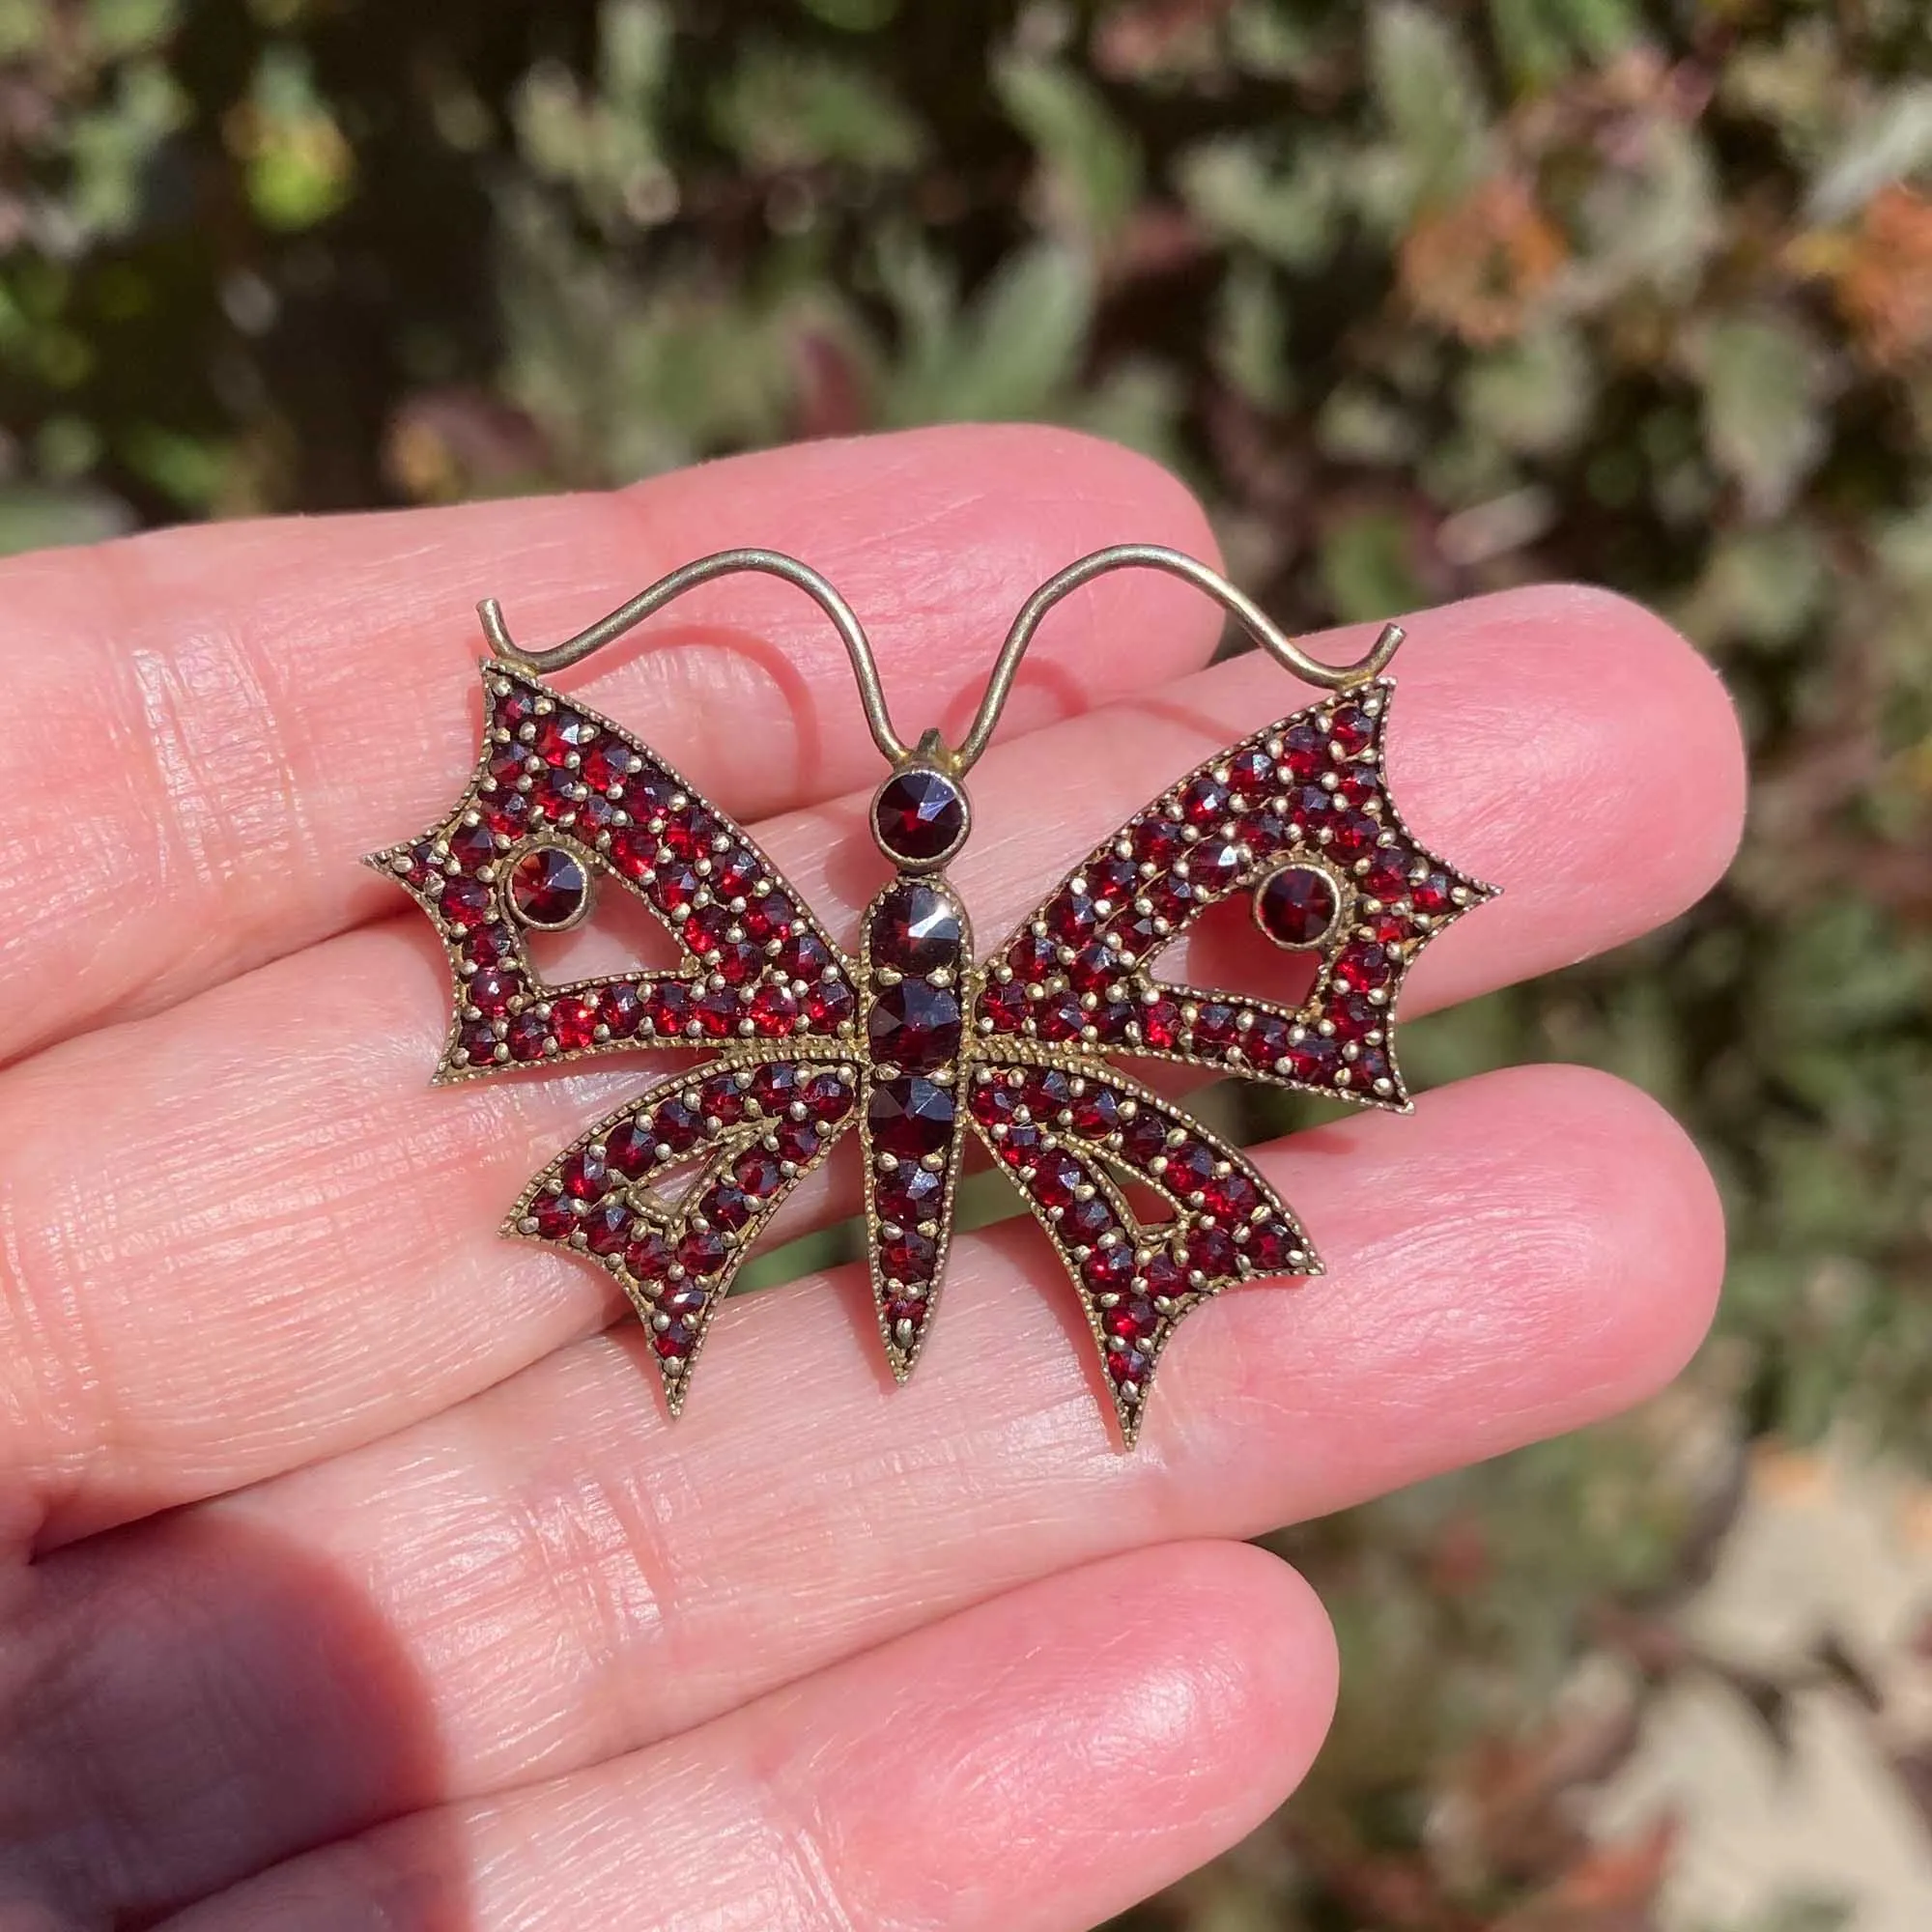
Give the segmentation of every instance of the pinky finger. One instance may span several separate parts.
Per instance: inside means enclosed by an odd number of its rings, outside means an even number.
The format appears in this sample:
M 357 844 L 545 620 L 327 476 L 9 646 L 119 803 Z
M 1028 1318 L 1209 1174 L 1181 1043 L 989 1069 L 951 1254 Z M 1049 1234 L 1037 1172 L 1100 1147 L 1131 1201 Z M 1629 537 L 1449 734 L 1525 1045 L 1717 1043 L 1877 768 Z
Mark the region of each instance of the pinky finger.
M 170 1920 L 163 1932 L 337 1932 L 348 1926 L 461 1924 L 469 1932 L 695 1932 L 696 1927 L 766 1932 L 1080 1932 L 1202 1863 L 1250 1831 L 1301 1778 L 1331 1716 L 1335 1664 L 1329 1627 L 1306 1584 L 1273 1557 L 1241 1545 L 1200 1543 L 1140 1551 L 1049 1578 L 962 1612 L 668 1742 L 493 1801 L 424 1812 L 275 1868 Z

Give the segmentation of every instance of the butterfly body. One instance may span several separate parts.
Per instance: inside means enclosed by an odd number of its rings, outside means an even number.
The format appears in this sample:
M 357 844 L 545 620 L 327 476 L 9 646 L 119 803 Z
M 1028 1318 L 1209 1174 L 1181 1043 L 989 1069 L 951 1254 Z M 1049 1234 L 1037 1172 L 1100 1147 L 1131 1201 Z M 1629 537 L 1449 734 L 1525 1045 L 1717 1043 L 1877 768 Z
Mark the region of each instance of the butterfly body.
M 901 875 L 877 895 L 865 916 L 860 982 L 865 1036 L 864 1093 L 859 1117 L 871 1238 L 867 1245 L 873 1290 L 889 1362 L 900 1380 L 911 1372 L 935 1305 L 953 1216 L 952 1206 L 968 1129 L 974 990 L 971 926 L 963 904 L 943 874 Z
M 1082 1303 L 1123 1438 L 1134 1439 L 1156 1363 L 1181 1318 L 1224 1288 L 1254 1278 L 1319 1273 L 1317 1254 L 1292 1212 L 1241 1153 L 1111 1062 L 1134 1056 L 1398 1108 L 1406 1104 L 1389 1040 L 1400 980 L 1424 942 L 1488 890 L 1445 867 L 1412 839 L 1389 802 L 1380 755 L 1389 686 L 1363 685 L 1268 726 L 1190 772 L 1098 846 L 980 962 L 963 898 L 942 869 L 971 827 L 963 787 L 923 746 L 874 797 L 874 835 L 896 870 L 864 913 L 848 954 L 744 831 L 621 727 L 501 662 L 485 665 L 485 738 L 474 777 L 452 811 L 423 836 L 371 857 L 429 910 L 450 957 L 456 999 L 439 1080 L 619 1052 L 700 1052 L 595 1124 L 534 1177 L 509 1213 L 507 1234 L 581 1254 L 612 1273 L 648 1327 L 672 1412 L 682 1407 L 700 1343 L 738 1268 L 782 1204 L 848 1132 L 862 1149 L 873 1300 L 890 1367 L 903 1380 L 932 1335 L 967 1140 L 980 1140 L 1048 1235 Z M 1188 989 L 1156 977 L 1157 956 L 1218 902 L 1246 894 L 1269 937 L 1319 954 L 1314 989 L 1294 1004 Z M 582 918 L 595 880 L 642 901 L 679 945 L 677 968 L 549 983 L 531 962 L 530 934 Z

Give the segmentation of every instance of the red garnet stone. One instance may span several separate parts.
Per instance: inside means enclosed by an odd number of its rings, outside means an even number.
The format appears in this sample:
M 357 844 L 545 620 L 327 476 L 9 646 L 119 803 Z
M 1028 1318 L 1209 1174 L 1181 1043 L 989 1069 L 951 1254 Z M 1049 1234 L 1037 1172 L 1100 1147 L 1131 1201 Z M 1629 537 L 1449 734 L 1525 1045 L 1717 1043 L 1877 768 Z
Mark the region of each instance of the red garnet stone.
M 1274 871 L 1262 883 L 1255 900 L 1255 920 L 1265 936 L 1286 949 L 1305 949 L 1319 946 L 1333 929 L 1339 908 L 1337 891 L 1329 875 L 1317 867 L 1294 865 Z
M 952 1090 L 917 1076 L 880 1082 L 871 1089 L 867 1104 L 867 1127 L 874 1148 L 913 1161 L 948 1148 L 954 1126 L 954 1101 Z
M 904 881 L 887 893 L 870 932 L 870 951 L 873 961 L 920 977 L 957 965 L 963 943 L 963 930 L 958 909 L 950 896 L 923 881 Z
M 576 923 L 588 909 L 589 880 L 582 863 L 564 846 L 537 845 L 526 851 L 516 863 L 509 881 L 510 906 L 516 917 L 526 925 L 549 930 L 562 929 Z
M 909 979 L 879 993 L 867 1013 L 867 1038 L 876 1059 L 912 1071 L 929 1071 L 953 1061 L 961 1044 L 962 1011 L 955 993 Z
M 968 810 L 964 791 L 954 780 L 931 767 L 910 766 L 894 774 L 879 789 L 872 804 L 873 833 L 882 850 L 895 865 L 915 868 L 939 865 L 959 847 L 968 828 Z

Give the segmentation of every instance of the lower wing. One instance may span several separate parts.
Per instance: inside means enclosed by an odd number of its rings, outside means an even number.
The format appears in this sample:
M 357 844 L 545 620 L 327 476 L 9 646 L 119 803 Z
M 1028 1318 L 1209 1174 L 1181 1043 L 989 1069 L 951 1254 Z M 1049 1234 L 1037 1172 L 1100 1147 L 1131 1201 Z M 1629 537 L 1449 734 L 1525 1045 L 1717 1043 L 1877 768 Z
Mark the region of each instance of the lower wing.
M 667 1077 L 589 1129 L 534 1178 L 504 1223 L 504 1234 L 589 1257 L 614 1275 L 648 1329 L 671 1414 L 680 1412 L 696 1357 L 712 1317 L 770 1219 L 853 1122 L 858 1068 L 842 1061 L 778 1061 L 704 1066 Z
M 1095 1060 L 1058 1054 L 1051 1059 L 983 1060 L 974 1075 L 969 1107 L 975 1127 L 1039 1220 L 1076 1289 L 1100 1350 L 1105 1378 L 1125 1440 L 1133 1443 L 1158 1359 L 1184 1315 L 1226 1287 L 1263 1276 L 1318 1274 L 1321 1264 L 1293 1213 L 1248 1160 L 1179 1109 Z M 1152 1197 L 1144 1211 L 1129 1201 L 1124 1187 L 1139 1181 Z

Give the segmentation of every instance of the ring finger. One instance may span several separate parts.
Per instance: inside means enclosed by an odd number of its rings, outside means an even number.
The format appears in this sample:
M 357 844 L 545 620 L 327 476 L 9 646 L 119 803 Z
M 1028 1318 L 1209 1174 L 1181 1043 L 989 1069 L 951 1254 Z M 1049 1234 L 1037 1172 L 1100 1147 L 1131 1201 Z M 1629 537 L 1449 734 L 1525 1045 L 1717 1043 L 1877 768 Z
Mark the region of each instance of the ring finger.
M 460 1922 L 477 1932 L 574 1932 L 589 1924 L 640 1932 L 727 1925 L 789 1932 L 943 1925 L 951 1932 L 1080 1932 L 1208 1859 L 1253 1828 L 1300 1777 L 1327 1722 L 1335 1684 L 1332 1642 L 1313 1595 L 1282 1565 L 1251 1548 L 1198 1545 L 1094 1565 L 987 1603 L 673 1742 L 495 1802 L 425 1813 L 273 1871 L 167 1921 L 165 1932 L 337 1932 L 348 1925 Z

